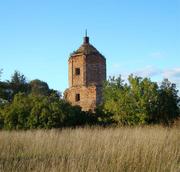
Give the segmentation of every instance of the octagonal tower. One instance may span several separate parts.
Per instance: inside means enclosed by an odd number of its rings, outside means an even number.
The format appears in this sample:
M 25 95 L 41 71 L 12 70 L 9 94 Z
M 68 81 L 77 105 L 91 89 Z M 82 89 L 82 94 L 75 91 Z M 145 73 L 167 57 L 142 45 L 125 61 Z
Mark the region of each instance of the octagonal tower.
M 89 43 L 89 37 L 86 35 L 84 38 L 83 44 L 81 45 L 79 49 L 72 53 L 68 61 L 69 88 L 65 91 L 64 95 L 66 100 L 67 100 L 73 105 L 77 105 L 81 106 L 83 111 L 93 110 L 97 107 L 96 106 L 102 103 L 102 89 L 103 83 L 106 79 L 106 60 L 104 56 L 93 46 Z

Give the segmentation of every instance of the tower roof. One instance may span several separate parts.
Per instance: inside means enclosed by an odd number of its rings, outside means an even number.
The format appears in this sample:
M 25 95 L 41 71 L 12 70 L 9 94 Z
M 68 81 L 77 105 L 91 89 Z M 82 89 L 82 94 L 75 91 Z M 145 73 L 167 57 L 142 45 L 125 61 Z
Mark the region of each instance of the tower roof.
M 75 52 L 75 54 L 80 53 L 86 54 L 99 53 L 100 54 L 98 50 L 92 45 L 88 43 L 83 43 Z
M 99 54 L 104 57 L 94 46 L 89 43 L 89 37 L 87 35 L 87 31 L 86 34 L 83 40 L 83 44 L 75 51 L 70 55 L 74 56 L 72 55 L 83 54 L 87 55 L 92 54 Z

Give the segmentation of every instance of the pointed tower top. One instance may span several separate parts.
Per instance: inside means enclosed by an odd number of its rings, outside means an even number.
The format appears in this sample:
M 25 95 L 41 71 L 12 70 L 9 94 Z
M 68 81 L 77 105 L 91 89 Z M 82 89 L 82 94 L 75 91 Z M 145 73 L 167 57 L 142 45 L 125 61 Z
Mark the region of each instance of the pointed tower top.
M 89 37 L 87 35 L 87 28 L 85 31 L 84 43 L 83 41 L 84 44 L 89 44 Z
M 85 37 L 87 37 L 87 28 L 85 31 Z

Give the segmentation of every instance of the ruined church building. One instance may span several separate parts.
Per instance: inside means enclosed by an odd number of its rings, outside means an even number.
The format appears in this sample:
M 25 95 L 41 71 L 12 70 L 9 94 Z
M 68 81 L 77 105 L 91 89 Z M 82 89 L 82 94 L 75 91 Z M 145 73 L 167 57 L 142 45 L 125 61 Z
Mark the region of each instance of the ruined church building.
M 104 56 L 92 45 L 89 42 L 89 38 L 86 33 L 83 43 L 78 50 L 74 51 L 70 56 L 68 62 L 68 72 L 69 88 L 66 90 L 64 95 L 66 100 L 70 102 L 73 105 L 77 105 L 81 106 L 82 110 L 85 111 L 91 110 L 93 111 L 97 106 L 98 105 L 102 103 L 102 91 L 103 83 L 106 79 L 106 60 Z

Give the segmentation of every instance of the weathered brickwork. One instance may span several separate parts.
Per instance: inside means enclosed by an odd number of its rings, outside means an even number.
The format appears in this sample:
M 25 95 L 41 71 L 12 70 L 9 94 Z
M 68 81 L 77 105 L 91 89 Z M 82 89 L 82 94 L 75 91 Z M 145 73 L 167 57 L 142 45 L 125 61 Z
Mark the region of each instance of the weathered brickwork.
M 103 55 L 98 52 L 89 42 L 89 38 L 85 36 L 84 41 L 84 42 L 79 49 L 72 54 L 71 55 L 68 61 L 69 83 L 69 88 L 65 91 L 64 96 L 68 101 L 72 103 L 72 105 L 78 105 L 82 107 L 82 110 L 86 111 L 91 110 L 93 111 L 96 107 L 98 105 L 102 103 L 102 85 L 104 80 L 106 80 L 106 60 Z

